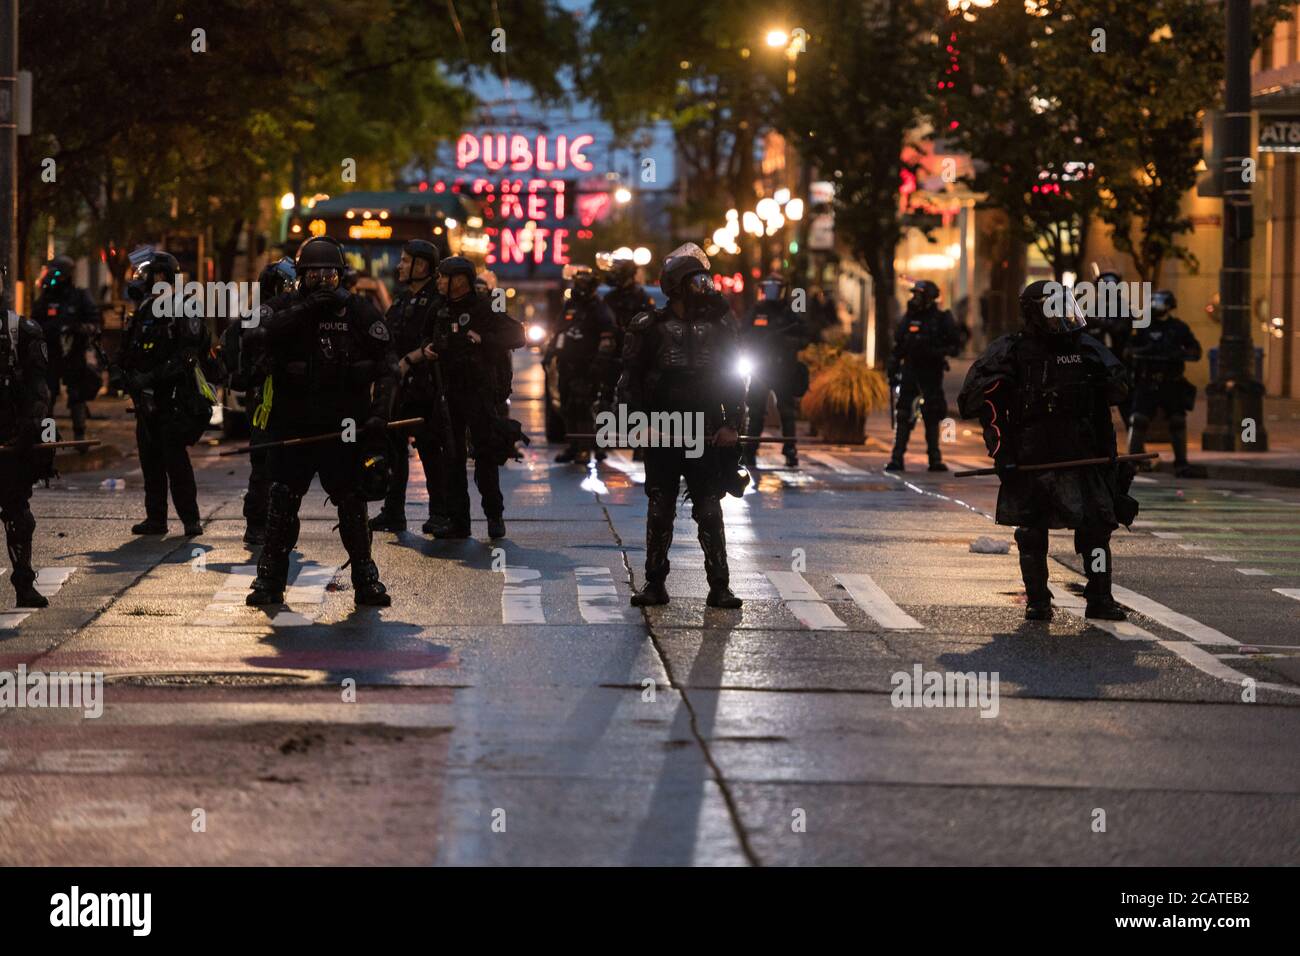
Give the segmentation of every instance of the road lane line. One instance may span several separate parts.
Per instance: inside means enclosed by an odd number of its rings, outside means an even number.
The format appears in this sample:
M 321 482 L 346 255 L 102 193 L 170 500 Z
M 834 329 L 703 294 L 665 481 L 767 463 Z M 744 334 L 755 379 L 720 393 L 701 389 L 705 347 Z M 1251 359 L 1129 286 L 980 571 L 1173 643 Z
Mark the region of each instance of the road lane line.
M 1159 646 L 1177 655 L 1185 661 L 1208 675 L 1239 686 L 1252 678 L 1230 667 L 1201 647 L 1187 641 L 1158 641 Z M 1255 687 L 1300 696 L 1300 687 L 1293 687 L 1270 682 L 1255 681 Z
M 836 579 L 842 585 L 857 605 L 882 627 L 892 630 L 909 630 L 924 629 L 922 625 L 900 608 L 872 578 L 869 574 L 863 573 L 834 574 Z
M 823 452 L 809 450 L 803 453 L 803 457 L 824 465 L 835 473 L 850 475 L 865 475 L 869 472 L 851 465 L 836 456 Z
M 1197 643 L 1227 645 L 1239 645 L 1240 642 L 1215 629 L 1188 616 L 1175 611 L 1158 602 L 1118 585 L 1114 585 L 1112 591 L 1117 601 L 1171 629 L 1180 633 Z
M 846 628 L 846 624 L 837 617 L 816 591 L 797 571 L 768 571 L 763 572 L 777 590 L 783 603 L 805 627 L 814 630 Z
M 55 597 L 63 585 L 77 569 L 76 567 L 44 567 L 38 569 L 33 586 L 36 591 L 50 600 Z M 20 624 L 34 613 L 37 609 L 0 612 L 0 631 L 16 629 Z M 0 577 L 7 573 L 7 569 L 0 569 Z
M 583 620 L 589 624 L 612 624 L 625 622 L 624 609 L 620 601 L 609 567 L 580 567 L 575 569 L 579 608 Z
M 1158 641 L 1156 635 L 1129 621 L 1110 621 L 1086 617 L 1086 600 L 1081 596 L 1059 585 L 1053 583 L 1048 585 L 1052 593 L 1055 605 L 1069 614 L 1085 621 L 1088 625 L 1107 632 L 1121 640 Z
M 505 580 L 501 596 L 502 623 L 510 625 L 527 624 L 546 624 L 541 598 L 541 585 L 524 583 L 540 579 L 541 571 L 529 568 L 508 565 L 504 570 Z
M 1254 568 L 1236 568 L 1235 570 L 1241 574 L 1249 576 L 1271 576 L 1271 572 L 1262 569 Z
M 1273 590 L 1283 596 L 1297 600 L 1300 600 L 1300 589 L 1294 588 L 1275 588 Z

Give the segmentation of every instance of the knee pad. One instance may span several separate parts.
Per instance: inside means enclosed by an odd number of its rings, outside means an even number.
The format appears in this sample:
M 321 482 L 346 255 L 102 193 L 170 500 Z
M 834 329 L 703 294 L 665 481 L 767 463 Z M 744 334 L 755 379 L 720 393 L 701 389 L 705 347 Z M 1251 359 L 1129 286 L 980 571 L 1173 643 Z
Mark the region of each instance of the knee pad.
M 287 484 L 275 483 L 270 487 L 269 498 L 270 508 L 277 513 L 294 516 L 297 514 L 302 497 L 294 493 Z
M 692 518 L 698 524 L 713 523 L 722 519 L 722 512 L 720 501 L 715 498 L 710 497 L 692 502 Z
M 651 489 L 648 493 L 648 515 L 652 516 L 661 520 L 665 519 L 671 521 L 675 516 L 675 497 L 660 489 Z
M 28 507 L 8 509 L 4 511 L 4 525 L 7 533 L 22 538 L 28 538 L 34 533 L 36 526 L 35 518 Z
M 1021 552 L 1030 553 L 1045 553 L 1048 548 L 1049 536 L 1046 528 L 1021 527 L 1016 529 L 1014 536 L 1018 548 Z

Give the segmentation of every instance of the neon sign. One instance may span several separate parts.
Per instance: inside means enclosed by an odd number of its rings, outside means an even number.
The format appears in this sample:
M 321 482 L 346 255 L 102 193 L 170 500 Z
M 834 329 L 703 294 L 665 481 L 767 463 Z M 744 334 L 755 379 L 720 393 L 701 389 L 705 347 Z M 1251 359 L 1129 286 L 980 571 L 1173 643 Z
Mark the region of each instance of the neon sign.
M 377 219 L 363 219 L 362 224 L 348 226 L 348 236 L 352 239 L 387 239 L 391 237 L 393 230 L 392 226 L 383 224 Z
M 568 168 L 589 173 L 594 168 L 584 151 L 594 143 L 594 137 L 585 133 L 571 138 L 559 134 L 552 139 L 545 134 L 530 137 L 519 134 L 489 133 L 478 135 L 464 132 L 456 143 L 456 162 L 458 168 L 464 169 L 479 161 L 489 170 L 495 172 L 507 167 L 514 172 L 533 170 L 540 172 L 564 171 Z

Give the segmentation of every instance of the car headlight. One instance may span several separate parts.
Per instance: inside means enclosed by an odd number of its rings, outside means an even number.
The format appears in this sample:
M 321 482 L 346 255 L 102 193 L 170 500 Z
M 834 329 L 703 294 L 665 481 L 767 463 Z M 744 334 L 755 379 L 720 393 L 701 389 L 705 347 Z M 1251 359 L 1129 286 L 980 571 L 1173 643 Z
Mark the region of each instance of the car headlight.
M 546 331 L 544 327 L 537 324 L 528 326 L 526 334 L 529 341 L 533 343 L 538 343 L 544 340 L 546 336 Z
M 745 378 L 751 377 L 755 367 L 755 363 L 746 355 L 741 355 L 736 364 L 736 371 L 739 376 Z

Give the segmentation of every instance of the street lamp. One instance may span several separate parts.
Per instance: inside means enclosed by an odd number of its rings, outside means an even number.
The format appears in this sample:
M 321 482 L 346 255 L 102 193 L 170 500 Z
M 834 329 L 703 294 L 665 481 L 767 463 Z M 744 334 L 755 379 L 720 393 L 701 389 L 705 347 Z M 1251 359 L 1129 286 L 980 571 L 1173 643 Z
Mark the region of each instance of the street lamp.
M 292 211 L 296 206 L 296 198 L 293 192 L 287 192 L 280 198 L 280 208 L 285 211 Z
M 765 39 L 768 46 L 774 48 L 785 48 L 789 42 L 789 35 L 786 31 L 779 29 L 773 29 L 767 33 Z
M 615 190 L 614 195 L 615 202 L 621 205 L 630 202 L 632 198 L 632 193 L 625 186 L 620 186 Z

